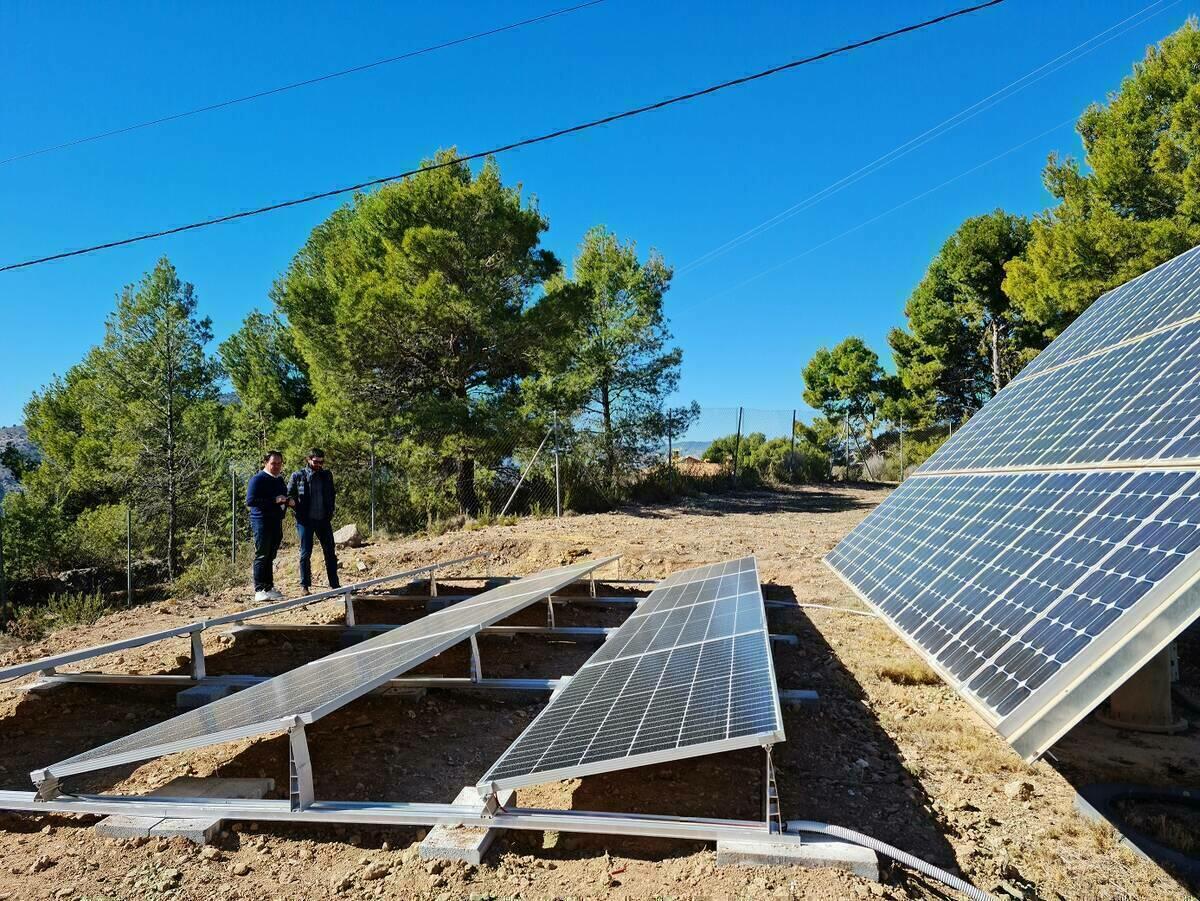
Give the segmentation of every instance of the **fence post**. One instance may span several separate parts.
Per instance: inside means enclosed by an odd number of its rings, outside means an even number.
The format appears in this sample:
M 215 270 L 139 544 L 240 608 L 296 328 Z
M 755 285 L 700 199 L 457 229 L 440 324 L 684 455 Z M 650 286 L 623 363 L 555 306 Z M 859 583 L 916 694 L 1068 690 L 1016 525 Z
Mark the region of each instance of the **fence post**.
M 743 408 L 739 406 L 737 414 L 737 421 L 733 459 L 733 466 L 732 471 L 733 479 L 736 481 L 738 470 L 738 458 L 740 447 L 740 442 L 743 414 Z
M 230 533 L 231 547 L 231 565 L 236 565 L 237 534 L 237 484 L 235 464 L 230 463 L 231 505 L 231 529 Z
M 4 492 L 0 489 L 0 629 L 10 617 L 5 565 L 3 540 L 4 524 L 4 513 L 3 508 Z
M 793 479 L 795 479 L 795 470 L 796 466 L 795 451 L 797 413 L 794 408 L 792 414 L 790 445 L 789 468 Z
M 553 413 L 554 455 L 555 489 L 556 505 L 556 517 L 561 519 L 562 513 L 561 489 L 560 468 L 560 442 L 558 428 L 558 417 L 556 409 Z
M 133 588 L 132 565 L 132 515 L 131 506 L 127 503 L 126 508 L 127 544 L 126 550 L 127 552 L 127 583 L 126 587 L 127 593 L 127 607 L 133 607 Z
M 376 531 L 376 465 L 375 442 L 372 437 L 370 448 L 370 532 L 373 537 Z
M 899 423 L 899 454 L 900 460 L 899 481 L 903 482 L 905 474 L 904 443 L 903 444 L 904 434 L 904 426 L 902 418 Z

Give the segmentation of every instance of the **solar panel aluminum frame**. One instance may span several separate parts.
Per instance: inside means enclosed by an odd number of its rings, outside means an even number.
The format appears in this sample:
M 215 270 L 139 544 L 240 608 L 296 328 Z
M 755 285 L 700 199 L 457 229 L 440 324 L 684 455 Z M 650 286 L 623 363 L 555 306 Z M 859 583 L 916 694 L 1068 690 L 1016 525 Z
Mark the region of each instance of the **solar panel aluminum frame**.
M 767 645 L 766 658 L 770 683 L 776 690 L 772 692 L 775 721 L 780 727 L 773 732 L 747 735 L 610 759 L 540 771 L 521 776 L 508 777 L 479 783 L 475 788 L 482 797 L 494 795 L 501 791 L 608 772 L 657 764 L 754 747 L 770 748 L 773 744 L 786 740 L 782 713 L 773 661 L 769 629 L 765 621 L 765 600 L 761 596 L 761 580 L 756 557 L 750 555 L 753 562 L 754 578 L 764 605 L 764 622 L 763 635 Z M 687 584 L 697 580 L 675 581 L 668 575 L 656 588 Z M 540 718 L 549 711 L 551 704 L 547 705 L 521 734 L 523 735 L 534 728 Z M 563 681 L 558 692 L 567 686 Z M 720 574 L 708 578 L 721 578 Z
M 1117 635 L 1114 629 L 1105 630 L 1081 653 L 1067 663 L 1034 693 L 997 724 L 996 729 L 1028 761 L 1036 760 L 1070 729 L 1166 647 L 1185 629 L 1200 617 L 1200 554 L 1193 554 L 1131 606 L 1121 619 L 1129 622 Z
M 932 669 L 1029 763 L 1041 757 L 1054 743 L 1188 627 L 1200 617 L 1200 554 L 1193 554 L 1131 606 L 1121 618 L 1130 622 L 1119 634 L 1113 629 L 1105 630 L 1008 715 L 1000 718 L 967 689 L 967 684 L 950 673 L 874 604 L 871 600 L 825 558 L 825 565 Z M 912 478 L 936 478 L 932 474 Z M 1172 469 L 1186 468 L 1175 464 Z
M 69 776 L 231 741 L 285 731 L 297 725 L 308 725 L 390 681 L 398 673 L 389 671 L 385 675 L 356 684 L 350 696 L 342 695 L 308 711 L 294 711 L 281 718 L 275 718 L 190 738 L 152 746 L 145 746 L 127 751 L 88 759 L 73 763 L 62 762 L 30 772 L 34 784 L 51 783 Z M 440 654 L 484 628 L 512 614 L 508 609 L 501 609 L 477 624 L 443 633 L 443 640 L 426 652 L 411 660 L 401 672 L 409 670 Z M 589 566 L 564 582 L 551 585 L 541 597 L 531 597 L 527 606 L 592 573 L 597 569 L 618 559 L 620 554 L 589 561 Z M 347 653 L 343 651 L 330 657 Z
M 774 744 L 785 740 L 784 730 L 780 728 L 775 733 L 744 736 L 660 751 L 648 752 L 609 760 L 539 772 L 525 776 L 506 778 L 478 784 L 475 789 L 484 798 L 506 790 L 614 771 L 666 763 L 696 757 L 755 747 L 769 748 Z M 775 701 L 779 707 L 777 695 Z

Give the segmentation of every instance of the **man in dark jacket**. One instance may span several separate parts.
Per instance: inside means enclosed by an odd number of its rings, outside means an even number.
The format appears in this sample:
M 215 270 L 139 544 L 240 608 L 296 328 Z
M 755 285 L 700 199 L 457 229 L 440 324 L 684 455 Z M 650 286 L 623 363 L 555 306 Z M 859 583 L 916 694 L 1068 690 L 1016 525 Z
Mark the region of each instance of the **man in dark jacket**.
M 246 504 L 250 513 L 250 521 L 255 547 L 253 570 L 255 601 L 282 600 L 283 596 L 273 585 L 273 564 L 282 540 L 282 523 L 287 507 L 292 505 L 287 495 L 287 487 L 281 476 L 283 457 L 279 451 L 270 451 L 263 457 L 263 468 L 250 479 L 247 487 Z
M 312 582 L 311 560 L 314 538 L 320 541 L 323 552 L 329 588 L 340 588 L 337 570 L 338 566 L 331 523 L 335 508 L 335 490 L 332 474 L 325 466 L 325 456 L 322 450 L 314 448 L 308 454 L 306 467 L 292 474 L 288 484 L 287 494 L 295 513 L 300 549 L 300 578 L 302 590 L 305 594 L 310 592 Z

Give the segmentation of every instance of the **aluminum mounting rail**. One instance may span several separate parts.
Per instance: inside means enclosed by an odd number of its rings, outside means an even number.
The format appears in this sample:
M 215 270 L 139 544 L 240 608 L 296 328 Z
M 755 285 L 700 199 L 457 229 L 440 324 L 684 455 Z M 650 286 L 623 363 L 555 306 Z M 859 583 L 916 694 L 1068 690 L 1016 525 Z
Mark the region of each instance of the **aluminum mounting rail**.
M 362 581 L 338 588 L 249 609 L 240 612 L 197 621 L 180 626 L 41 658 L 21 664 L 0 668 L 0 682 L 11 680 L 34 672 L 52 672 L 56 667 L 85 660 L 183 635 L 196 634 L 215 627 L 268 616 L 282 611 L 301 607 L 336 597 L 346 597 L 375 586 L 401 579 L 409 579 L 444 568 L 469 562 L 485 557 L 484 553 L 428 565 L 415 569 Z
M 44 801 L 31 792 L 0 791 L 0 809 L 35 814 L 121 815 L 173 818 L 218 817 L 228 820 L 407 826 L 459 825 L 468 827 L 644 836 L 708 841 L 731 840 L 761 840 L 769 834 L 771 843 L 803 843 L 799 835 L 768 832 L 765 822 L 653 815 L 526 808 L 501 808 L 489 814 L 482 805 L 397 802 L 316 801 L 300 810 L 293 809 L 286 800 L 260 800 L 89 795 L 63 795 Z

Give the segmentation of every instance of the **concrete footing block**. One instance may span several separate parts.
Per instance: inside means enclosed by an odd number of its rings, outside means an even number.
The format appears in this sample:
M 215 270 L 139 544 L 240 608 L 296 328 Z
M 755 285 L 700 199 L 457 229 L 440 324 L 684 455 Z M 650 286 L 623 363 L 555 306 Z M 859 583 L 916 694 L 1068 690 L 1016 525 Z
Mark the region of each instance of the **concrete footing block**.
M 791 707 L 815 705 L 819 703 L 819 695 L 817 691 L 813 690 L 798 689 L 796 690 L 781 690 L 779 693 L 779 698 L 782 705 Z
M 502 830 L 485 828 L 437 825 L 427 835 L 418 848 L 420 857 L 426 860 L 455 860 L 478 866 L 493 842 Z M 453 804 L 480 804 L 481 800 L 477 791 L 472 787 L 465 787 L 454 800 Z M 510 790 L 499 793 L 498 798 L 501 806 L 509 806 L 515 801 L 515 791 Z
M 255 680 L 240 679 L 236 677 L 217 677 L 207 677 L 203 682 L 176 693 L 176 707 L 181 710 L 189 710 L 204 706 L 254 684 Z
M 761 841 L 718 841 L 717 846 L 717 866 L 796 866 L 839 869 L 873 881 L 879 881 L 879 867 L 877 855 L 868 848 L 821 836 L 805 836 L 804 841 L 788 842 L 773 841 L 767 836 Z
M 220 832 L 222 819 L 213 817 L 185 818 L 168 818 L 137 816 L 108 816 L 94 826 L 97 833 L 105 837 L 121 839 L 146 837 L 183 838 L 200 845 L 207 844 Z M 223 778 L 179 777 L 152 793 L 147 797 L 262 799 L 274 786 L 274 780 L 267 778 Z

